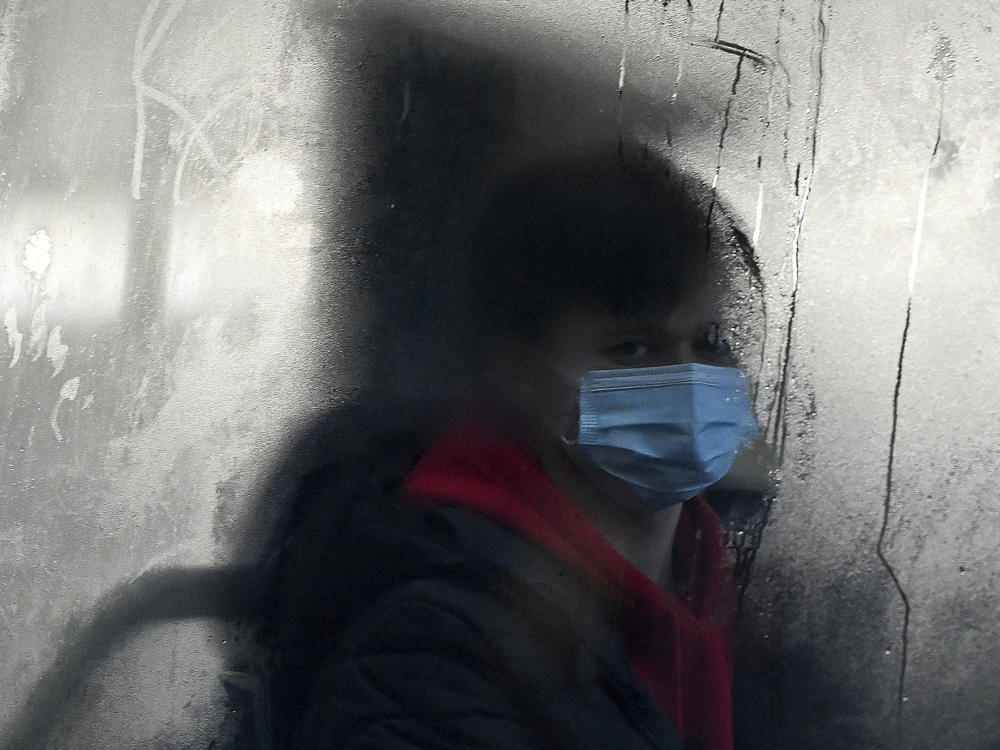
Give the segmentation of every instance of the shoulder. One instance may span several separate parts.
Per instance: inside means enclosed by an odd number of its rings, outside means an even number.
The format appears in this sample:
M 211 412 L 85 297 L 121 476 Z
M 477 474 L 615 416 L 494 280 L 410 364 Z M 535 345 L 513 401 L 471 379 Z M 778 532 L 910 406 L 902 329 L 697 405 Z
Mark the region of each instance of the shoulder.
M 303 747 L 525 748 L 672 747 L 668 740 L 650 745 L 621 704 L 625 694 L 608 686 L 628 682 L 625 648 L 604 618 L 598 600 L 585 584 L 548 555 L 496 522 L 465 509 L 439 507 L 403 512 L 399 519 L 395 574 L 383 578 L 378 595 L 353 613 L 340 641 L 329 644 L 304 713 Z
M 296 746 L 324 747 L 447 748 L 454 747 L 541 747 L 525 714 L 513 675 L 516 661 L 523 663 L 538 657 L 524 652 L 532 638 L 524 638 L 515 597 L 495 561 L 504 558 L 506 535 L 492 535 L 487 524 L 468 512 L 453 513 L 443 509 L 400 512 L 380 547 L 370 546 L 367 555 L 388 554 L 393 570 L 382 569 L 368 585 L 377 588 L 365 602 L 345 613 L 349 620 L 340 637 L 329 641 L 300 722 Z M 480 541 L 475 555 L 469 555 L 470 536 Z

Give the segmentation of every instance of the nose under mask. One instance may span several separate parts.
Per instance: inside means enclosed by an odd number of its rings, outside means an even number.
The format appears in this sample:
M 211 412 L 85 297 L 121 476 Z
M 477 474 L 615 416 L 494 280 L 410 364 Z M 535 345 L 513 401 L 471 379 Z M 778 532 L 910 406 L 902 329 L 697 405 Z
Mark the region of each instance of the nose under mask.
M 687 363 L 667 366 L 588 371 L 581 377 L 579 387 L 579 432 L 576 440 L 566 441 L 571 455 L 589 475 L 595 469 L 625 485 L 645 509 L 656 512 L 691 498 L 726 475 L 740 449 L 752 440 L 759 430 L 748 398 L 745 375 L 737 368 Z

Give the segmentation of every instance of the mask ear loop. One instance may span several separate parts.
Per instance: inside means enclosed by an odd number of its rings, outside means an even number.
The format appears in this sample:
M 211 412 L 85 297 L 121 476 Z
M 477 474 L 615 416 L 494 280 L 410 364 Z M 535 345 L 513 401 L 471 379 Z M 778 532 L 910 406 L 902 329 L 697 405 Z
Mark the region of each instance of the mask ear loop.
M 576 434 L 571 438 L 564 433 L 560 436 L 564 444 L 568 446 L 576 445 L 579 439 L 580 423 L 580 414 L 581 412 L 579 388 L 576 398 L 573 402 L 572 410 L 567 421 L 568 424 L 574 426 Z
M 571 430 L 575 430 L 576 434 L 573 438 L 568 436 L 565 429 L 556 436 L 564 446 L 576 446 L 579 436 L 580 426 L 582 375 L 572 375 L 561 368 L 554 368 L 555 373 L 564 381 L 567 389 L 571 388 L 575 393 L 570 411 L 565 416 L 565 424 Z

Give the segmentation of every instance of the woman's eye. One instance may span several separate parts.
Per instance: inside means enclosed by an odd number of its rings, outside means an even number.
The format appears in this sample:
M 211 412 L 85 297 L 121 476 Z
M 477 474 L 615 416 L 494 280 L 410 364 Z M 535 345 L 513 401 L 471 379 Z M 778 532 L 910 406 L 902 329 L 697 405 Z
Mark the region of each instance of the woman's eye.
M 652 351 L 652 347 L 641 341 L 626 341 L 609 348 L 607 352 L 617 359 L 626 362 L 640 362 L 648 358 Z

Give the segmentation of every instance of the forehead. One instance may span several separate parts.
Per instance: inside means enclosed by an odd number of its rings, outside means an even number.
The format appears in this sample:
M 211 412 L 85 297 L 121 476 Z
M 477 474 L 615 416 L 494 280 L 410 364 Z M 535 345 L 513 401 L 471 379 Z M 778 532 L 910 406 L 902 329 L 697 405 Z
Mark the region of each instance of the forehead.
M 707 288 L 700 293 L 687 294 L 684 298 L 654 305 L 637 314 L 617 314 L 607 310 L 579 305 L 573 307 L 555 319 L 549 329 L 550 343 L 553 339 L 568 342 L 596 339 L 612 339 L 623 335 L 636 334 L 670 337 L 681 337 L 689 335 L 692 331 L 718 319 L 719 306 L 717 301 Z

